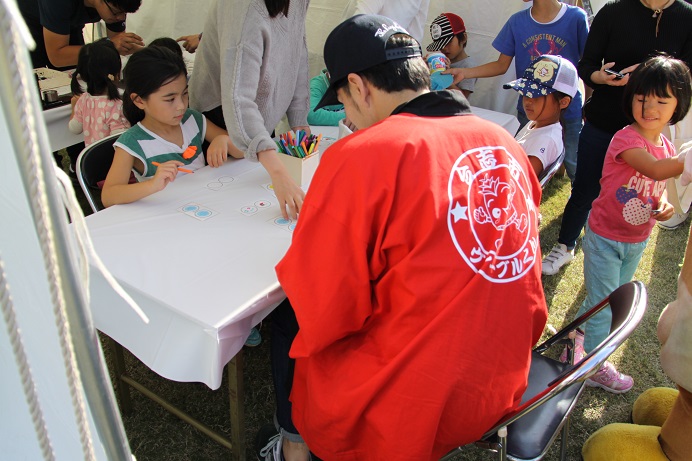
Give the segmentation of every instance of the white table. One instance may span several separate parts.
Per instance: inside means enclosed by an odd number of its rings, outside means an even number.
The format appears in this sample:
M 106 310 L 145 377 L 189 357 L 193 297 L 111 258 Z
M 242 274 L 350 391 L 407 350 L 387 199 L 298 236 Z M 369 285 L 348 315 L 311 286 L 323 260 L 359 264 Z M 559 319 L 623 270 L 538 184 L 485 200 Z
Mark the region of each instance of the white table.
M 54 152 L 67 147 L 84 141 L 84 134 L 74 134 L 68 130 L 68 126 L 71 110 L 70 104 L 51 108 L 42 112 L 47 129 L 51 151 Z
M 491 121 L 503 127 L 513 136 L 515 136 L 520 124 L 516 117 L 513 115 L 482 108 L 473 106 L 470 108 L 474 114 L 486 120 Z
M 230 160 L 218 169 L 206 167 L 192 174 L 179 177 L 163 191 L 131 204 L 112 207 L 87 217 L 87 224 L 96 250 L 105 264 L 150 318 L 150 324 L 144 324 L 106 285 L 101 276 L 93 274 L 91 285 L 91 303 L 95 326 L 128 349 L 148 366 L 162 376 L 177 381 L 199 381 L 216 390 L 220 385 L 224 366 L 242 347 L 252 326 L 258 324 L 284 297 L 273 270 L 289 246 L 292 234 L 288 227 L 274 224 L 273 220 L 280 216 L 276 198 L 266 186 L 271 180 L 260 164 L 242 160 Z M 191 202 L 217 213 L 203 222 L 178 210 Z M 245 205 L 256 208 L 249 215 L 242 212 Z

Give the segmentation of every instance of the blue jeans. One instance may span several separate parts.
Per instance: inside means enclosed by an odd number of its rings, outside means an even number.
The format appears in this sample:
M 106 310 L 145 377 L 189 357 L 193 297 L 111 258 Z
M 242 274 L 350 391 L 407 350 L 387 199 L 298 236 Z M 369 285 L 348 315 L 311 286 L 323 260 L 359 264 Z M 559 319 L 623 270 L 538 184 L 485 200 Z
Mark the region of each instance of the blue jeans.
M 292 387 L 295 361 L 289 357 L 289 351 L 299 328 L 295 314 L 288 299 L 286 299 L 270 314 L 271 324 L 271 364 L 277 407 L 274 422 L 277 429 L 284 437 L 293 442 L 304 442 L 293 424 L 292 419 L 292 404 L 289 399 Z
M 576 119 L 563 121 L 563 138 L 565 153 L 564 165 L 568 176 L 573 183 L 576 174 L 577 162 L 577 150 L 579 141 L 580 133 L 582 129 L 582 120 L 578 118 Z M 520 125 L 519 132 L 529 121 L 529 120 L 524 113 L 519 111 L 517 117 Z
M 612 293 L 618 287 L 632 280 L 649 238 L 642 243 L 624 243 L 605 238 L 590 230 L 588 224 L 582 244 L 582 248 L 584 255 L 584 280 L 587 296 L 576 315 L 578 317 L 590 309 Z M 609 335 L 612 316 L 611 308 L 607 307 L 595 315 L 584 324 L 584 350 L 589 353 Z
M 576 246 L 576 241 L 587 221 L 591 208 L 592 203 L 598 196 L 600 192 L 600 181 L 606 152 L 613 135 L 594 126 L 587 121 L 584 125 L 580 134 L 577 154 L 578 158 L 577 163 L 578 167 L 570 196 L 564 210 L 558 241 L 571 249 Z
M 565 154 L 564 165 L 568 176 L 571 181 L 574 182 L 577 170 L 578 146 L 583 123 L 581 118 L 578 118 L 570 120 L 564 120 L 563 129 L 564 127 L 564 142 Z

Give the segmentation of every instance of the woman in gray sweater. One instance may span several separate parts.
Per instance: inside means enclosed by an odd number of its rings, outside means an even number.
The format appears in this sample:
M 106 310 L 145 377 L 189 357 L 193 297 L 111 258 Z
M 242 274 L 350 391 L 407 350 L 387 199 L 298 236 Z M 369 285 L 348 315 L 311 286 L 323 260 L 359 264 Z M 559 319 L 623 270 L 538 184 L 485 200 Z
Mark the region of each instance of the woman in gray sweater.
M 309 0 L 224 0 L 212 7 L 203 30 L 204 38 L 200 42 L 190 83 L 190 106 L 202 112 L 216 124 L 227 129 L 233 143 L 251 160 L 260 162 L 269 173 L 283 215 L 295 218 L 303 203 L 304 193 L 292 179 L 276 154 L 276 145 L 271 136 L 271 132 L 285 113 L 292 130 L 302 129 L 308 131 L 309 91 L 307 49 L 305 35 L 305 20 Z

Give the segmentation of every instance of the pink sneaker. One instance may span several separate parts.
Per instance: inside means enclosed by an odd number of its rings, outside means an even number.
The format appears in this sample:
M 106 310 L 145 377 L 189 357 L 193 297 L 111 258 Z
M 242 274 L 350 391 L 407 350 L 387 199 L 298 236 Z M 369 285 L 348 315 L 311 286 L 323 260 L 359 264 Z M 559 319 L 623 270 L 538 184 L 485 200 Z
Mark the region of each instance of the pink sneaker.
M 619 373 L 609 361 L 606 361 L 596 373 L 586 380 L 586 385 L 590 387 L 598 387 L 615 394 L 620 394 L 628 392 L 633 386 L 633 380 L 630 376 Z
M 574 361 L 575 363 L 579 361 L 586 355 L 584 349 L 584 334 L 577 330 L 575 339 L 575 346 Z M 560 362 L 567 363 L 569 359 L 569 346 L 565 346 L 562 353 L 559 358 Z

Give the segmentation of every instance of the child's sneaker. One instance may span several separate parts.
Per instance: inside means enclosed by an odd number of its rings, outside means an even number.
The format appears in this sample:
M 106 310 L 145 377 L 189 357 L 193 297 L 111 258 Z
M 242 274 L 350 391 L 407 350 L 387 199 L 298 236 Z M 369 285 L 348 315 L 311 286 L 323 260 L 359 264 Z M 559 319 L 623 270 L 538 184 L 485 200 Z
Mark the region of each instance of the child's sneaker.
M 576 335 L 574 341 L 575 345 L 574 358 L 574 363 L 578 362 L 586 355 L 584 351 L 584 334 L 577 330 L 575 331 Z M 562 353 L 559 358 L 560 362 L 565 363 L 569 362 L 569 354 L 570 346 L 566 345 Z
M 618 372 L 612 364 L 607 360 L 596 373 L 586 380 L 586 385 L 590 387 L 598 387 L 612 393 L 619 394 L 625 393 L 633 387 L 633 379 L 629 376 Z
M 542 260 L 542 273 L 546 275 L 555 275 L 562 266 L 570 262 L 574 259 L 574 249 L 568 249 L 566 245 L 558 243 L 554 246 L 549 254 Z
M 249 336 L 245 342 L 245 346 L 251 347 L 255 347 L 261 344 L 262 339 L 261 335 L 259 331 L 256 327 L 252 327 L 251 331 Z

